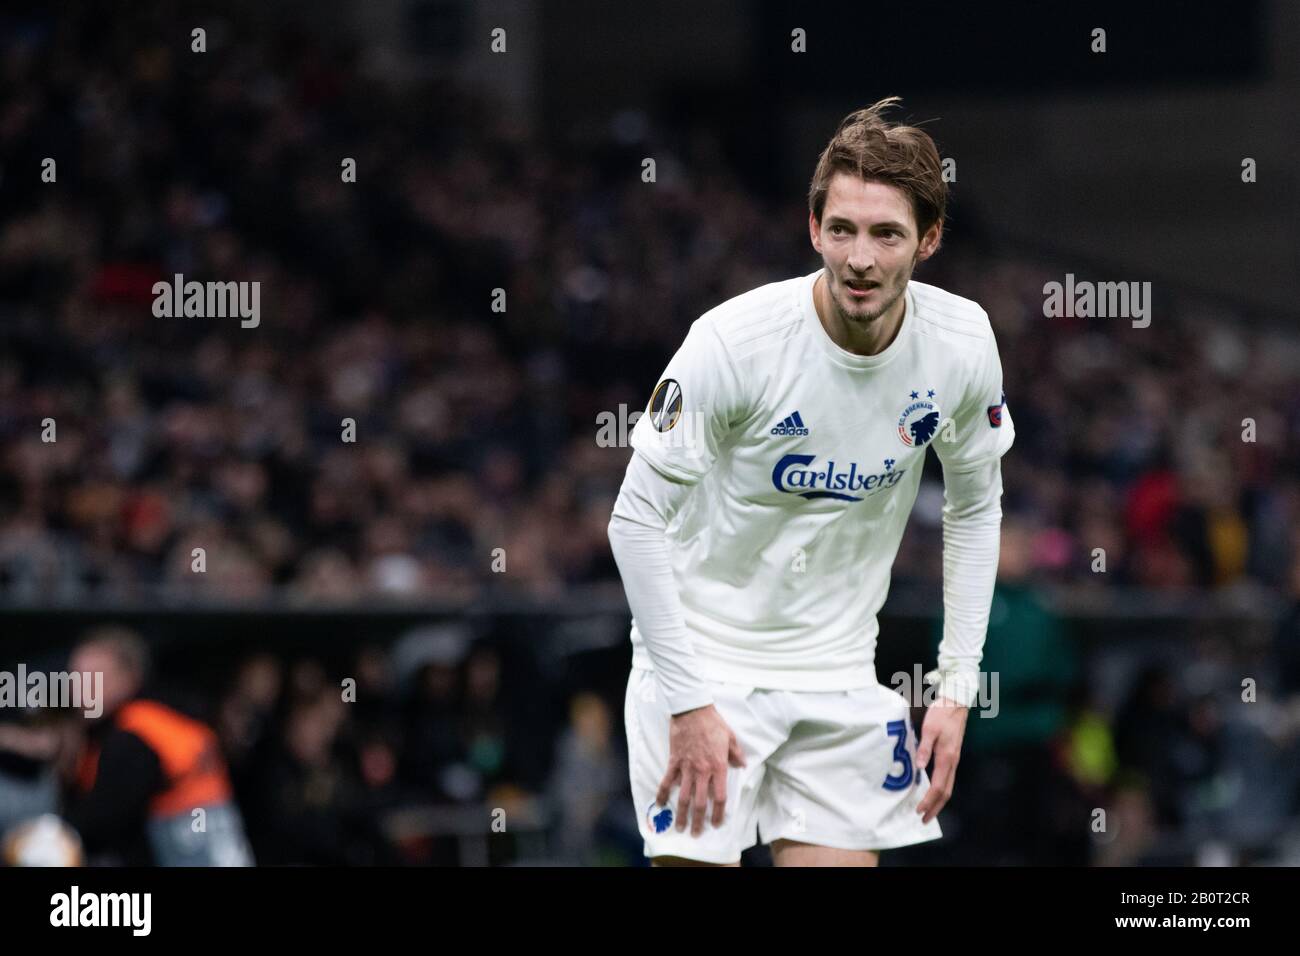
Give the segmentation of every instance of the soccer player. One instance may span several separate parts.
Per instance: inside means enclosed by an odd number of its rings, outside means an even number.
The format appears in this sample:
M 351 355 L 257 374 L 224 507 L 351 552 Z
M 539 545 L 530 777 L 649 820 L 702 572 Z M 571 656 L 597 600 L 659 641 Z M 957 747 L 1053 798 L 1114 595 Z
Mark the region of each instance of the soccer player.
M 724 302 L 695 320 L 631 433 L 633 454 L 609 524 L 609 537 L 632 611 L 633 662 L 625 699 L 631 782 L 646 854 L 654 865 L 738 865 L 742 851 L 760 839 L 771 844 L 776 865 L 876 865 L 881 850 L 940 838 L 937 815 L 951 794 L 969 707 L 974 701 L 998 558 L 1001 514 L 1000 458 L 1013 444 L 1014 426 L 1005 406 L 1000 359 L 988 315 L 976 302 L 910 279 L 914 268 L 940 246 L 947 194 L 935 145 L 926 132 L 883 119 L 892 97 L 846 116 L 818 160 L 809 193 L 811 241 L 824 266 L 808 275 L 765 285 Z M 905 698 L 876 680 L 877 613 L 887 596 L 890 571 L 932 445 L 943 467 L 944 634 L 929 684 L 938 686 L 917 742 Z

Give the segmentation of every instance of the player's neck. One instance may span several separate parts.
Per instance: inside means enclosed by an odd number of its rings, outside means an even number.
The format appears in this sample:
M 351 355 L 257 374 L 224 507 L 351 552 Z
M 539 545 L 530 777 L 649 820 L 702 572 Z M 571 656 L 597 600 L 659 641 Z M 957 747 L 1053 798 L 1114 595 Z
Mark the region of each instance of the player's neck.
M 871 323 L 861 324 L 846 321 L 832 302 L 823 272 L 817 279 L 814 288 L 814 303 L 818 319 L 828 335 L 835 344 L 846 351 L 857 355 L 872 356 L 884 351 L 892 344 L 900 330 L 905 309 L 906 295 L 901 295 L 887 312 Z

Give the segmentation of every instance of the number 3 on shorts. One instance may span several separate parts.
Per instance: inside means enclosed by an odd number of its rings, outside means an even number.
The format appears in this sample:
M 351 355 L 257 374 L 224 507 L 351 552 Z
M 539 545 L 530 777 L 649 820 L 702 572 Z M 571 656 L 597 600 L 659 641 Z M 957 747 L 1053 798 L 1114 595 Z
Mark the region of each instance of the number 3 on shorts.
M 894 761 L 902 763 L 903 769 L 901 774 L 896 775 L 891 773 L 884 781 L 883 788 L 892 791 L 897 791 L 905 789 L 910 786 L 913 780 L 913 768 L 911 758 L 906 748 L 908 727 L 905 720 L 900 719 L 888 722 L 886 728 L 889 735 L 897 738 L 893 753 Z

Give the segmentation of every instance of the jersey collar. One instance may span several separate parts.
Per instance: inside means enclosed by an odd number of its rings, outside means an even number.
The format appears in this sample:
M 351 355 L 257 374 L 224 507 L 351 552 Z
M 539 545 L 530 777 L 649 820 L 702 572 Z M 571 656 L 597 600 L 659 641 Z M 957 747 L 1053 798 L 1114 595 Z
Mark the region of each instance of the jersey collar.
M 893 341 L 886 349 L 875 355 L 867 356 L 855 354 L 840 347 L 829 337 L 817 315 L 813 295 L 813 289 L 817 278 L 825 270 L 819 269 L 805 277 L 800 298 L 800 305 L 805 321 L 810 327 L 810 334 L 829 358 L 837 364 L 852 369 L 871 369 L 884 365 L 905 350 L 915 324 L 915 305 L 910 280 L 904 292 L 905 307 L 899 330 Z

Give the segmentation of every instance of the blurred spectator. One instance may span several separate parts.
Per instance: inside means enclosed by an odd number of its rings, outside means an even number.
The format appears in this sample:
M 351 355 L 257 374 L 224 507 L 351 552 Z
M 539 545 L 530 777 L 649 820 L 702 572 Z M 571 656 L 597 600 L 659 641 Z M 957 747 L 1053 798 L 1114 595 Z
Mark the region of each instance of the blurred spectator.
M 1286 610 L 1278 626 L 1275 639 L 1279 669 L 1279 692 L 1285 698 L 1300 702 L 1300 548 L 1291 560 L 1287 577 L 1286 600 Z
M 233 684 L 219 707 L 218 730 L 224 751 L 227 755 L 237 790 L 245 790 L 245 776 L 255 753 L 267 738 L 275 707 L 280 695 L 283 678 L 279 661 L 269 653 L 259 653 L 245 660 L 240 667 Z
M 89 859 L 104 857 L 128 864 L 152 863 L 167 866 L 245 866 L 253 863 L 242 819 L 215 733 L 204 724 L 145 693 L 150 660 L 142 638 L 123 628 L 106 628 L 93 632 L 72 652 L 68 670 L 102 678 L 102 714 L 97 717 L 70 716 L 67 720 L 87 723 L 63 815 L 80 836 Z
M 58 730 L 46 721 L 44 726 L 31 726 L 32 722 L 0 720 L 0 842 L 11 827 L 48 813 L 56 813 L 59 808 L 59 784 L 54 764 L 59 745 Z
M 465 696 L 461 721 L 461 742 L 467 765 L 479 776 L 482 788 L 486 793 L 495 785 L 506 781 L 509 775 L 510 738 L 505 715 L 500 699 L 501 663 L 499 653 L 490 646 L 480 645 L 471 652 L 465 663 Z
M 570 703 L 569 724 L 558 740 L 555 763 L 548 789 L 548 796 L 556 814 L 557 856 L 573 865 L 592 865 L 599 860 L 598 825 L 611 811 L 634 812 L 618 799 L 626 788 L 627 764 L 618 757 L 614 744 L 611 715 L 603 700 L 596 694 L 580 693 Z
M 1151 663 L 1142 669 L 1115 719 L 1115 735 L 1116 751 L 1121 767 L 1137 775 L 1149 792 L 1154 823 L 1159 826 L 1176 826 L 1182 822 L 1182 811 L 1178 801 L 1177 775 L 1173 764 L 1175 751 L 1182 738 L 1183 722 L 1175 679 L 1164 663 Z
M 255 794 L 257 827 L 254 838 L 264 864 L 349 865 L 391 864 L 398 858 L 381 833 L 379 809 L 383 802 L 371 799 L 376 773 L 373 754 L 363 758 L 371 763 L 359 775 L 340 754 L 339 737 L 346 707 L 337 691 L 322 688 L 292 702 L 276 747 L 250 792 Z
M 460 716 L 463 699 L 460 666 L 468 650 L 468 638 L 457 627 L 423 629 L 408 635 L 395 649 L 398 671 L 405 679 L 408 689 L 403 718 L 405 746 L 402 774 L 410 784 L 427 792 L 433 799 L 449 802 L 469 800 L 481 793 L 482 782 L 479 774 L 467 764 L 463 737 L 460 731 Z

